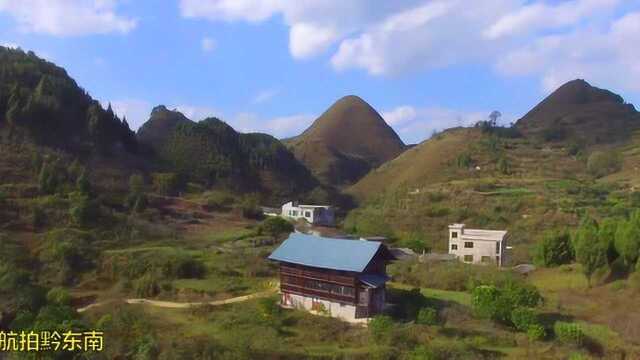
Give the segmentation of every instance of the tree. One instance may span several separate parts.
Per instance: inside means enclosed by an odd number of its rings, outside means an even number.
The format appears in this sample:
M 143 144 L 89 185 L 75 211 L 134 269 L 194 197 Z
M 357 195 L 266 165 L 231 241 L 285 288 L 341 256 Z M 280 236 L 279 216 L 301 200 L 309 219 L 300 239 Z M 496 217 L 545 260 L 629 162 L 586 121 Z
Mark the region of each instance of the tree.
M 571 242 L 570 235 L 565 231 L 548 231 L 544 233 L 542 240 L 538 244 L 536 248 L 535 261 L 539 266 L 551 267 L 569 263 L 574 259 L 574 251 Z
M 495 110 L 491 112 L 489 116 L 489 125 L 493 128 L 497 126 L 498 119 L 502 116 L 502 113 L 499 111 Z
M 621 222 L 618 227 L 615 234 L 615 243 L 614 243 L 616 252 L 620 255 L 627 266 L 632 266 L 637 261 L 640 250 L 640 227 L 638 223 L 635 219 L 637 219 L 637 211 L 632 218 L 626 221 Z
M 91 185 L 86 169 L 83 169 L 78 177 L 76 181 L 76 187 L 77 189 L 81 194 L 88 195 L 91 193 Z
M 597 269 L 607 264 L 606 247 L 598 238 L 598 229 L 591 221 L 585 221 L 578 230 L 575 235 L 574 244 L 576 259 L 582 266 L 582 270 L 588 281 L 589 287 L 591 287 L 591 282 L 592 276 Z
M 599 242 L 605 247 L 607 254 L 607 258 L 609 263 L 613 262 L 619 255 L 616 250 L 615 245 L 615 238 L 619 223 L 619 220 L 612 218 L 605 218 L 601 223 L 599 227 L 598 236 Z

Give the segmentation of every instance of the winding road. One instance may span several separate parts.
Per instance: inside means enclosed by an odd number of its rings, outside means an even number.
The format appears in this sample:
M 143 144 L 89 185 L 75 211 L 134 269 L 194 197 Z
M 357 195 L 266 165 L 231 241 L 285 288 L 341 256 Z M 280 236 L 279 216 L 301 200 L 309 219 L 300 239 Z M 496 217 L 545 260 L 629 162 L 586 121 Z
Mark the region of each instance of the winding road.
M 138 304 L 163 308 L 183 309 L 197 306 L 206 305 L 217 306 L 235 303 L 242 302 L 257 298 L 269 296 L 277 292 L 273 289 L 265 291 L 227 299 L 207 302 L 177 302 L 154 300 L 142 298 L 136 298 L 124 299 L 124 302 L 128 304 Z M 94 303 L 77 309 L 77 312 L 82 313 L 90 309 L 118 301 L 120 300 L 113 299 Z

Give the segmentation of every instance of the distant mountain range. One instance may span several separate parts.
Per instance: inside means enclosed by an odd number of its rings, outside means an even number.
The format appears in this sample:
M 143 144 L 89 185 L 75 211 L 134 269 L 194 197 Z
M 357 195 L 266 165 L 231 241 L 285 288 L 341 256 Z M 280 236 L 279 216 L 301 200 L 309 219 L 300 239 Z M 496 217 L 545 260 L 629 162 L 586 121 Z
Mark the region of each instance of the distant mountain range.
M 319 187 L 331 193 L 333 188 L 349 188 L 349 192 L 360 197 L 385 190 L 395 185 L 412 186 L 458 176 L 450 165 L 462 155 L 482 162 L 483 154 L 465 145 L 485 137 L 479 129 L 454 129 L 415 146 L 407 146 L 374 108 L 357 96 L 346 96 L 335 102 L 302 134 L 282 142 L 267 134 L 242 134 L 216 117 L 194 122 L 179 112 L 160 105 L 153 109 L 148 120 L 135 135 L 125 120 L 117 117 L 109 106 L 106 110 L 70 78 L 64 69 L 39 58 L 35 54 L 0 47 L 0 134 L 7 141 L 29 141 L 35 144 L 65 151 L 74 156 L 86 159 L 96 156 L 115 159 L 124 157 L 138 159 L 132 163 L 146 165 L 127 170 L 174 172 L 207 187 L 221 186 L 243 192 L 259 192 L 279 200 L 306 196 Z M 511 131 L 532 142 L 579 148 L 588 153 L 593 149 L 626 143 L 640 122 L 640 116 L 633 106 L 614 93 L 593 87 L 583 80 L 574 80 L 560 87 L 518 121 Z

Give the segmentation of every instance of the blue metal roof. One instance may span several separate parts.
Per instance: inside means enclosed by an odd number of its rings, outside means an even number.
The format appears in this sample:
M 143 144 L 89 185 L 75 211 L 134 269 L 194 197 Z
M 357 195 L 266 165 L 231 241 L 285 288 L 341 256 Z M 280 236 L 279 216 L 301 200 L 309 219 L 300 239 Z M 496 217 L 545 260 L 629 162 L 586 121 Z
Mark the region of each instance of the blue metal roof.
M 328 238 L 298 233 L 292 233 L 269 257 L 269 259 L 314 267 L 347 271 L 362 272 L 376 254 L 381 245 L 381 242 L 358 240 L 351 240 Z

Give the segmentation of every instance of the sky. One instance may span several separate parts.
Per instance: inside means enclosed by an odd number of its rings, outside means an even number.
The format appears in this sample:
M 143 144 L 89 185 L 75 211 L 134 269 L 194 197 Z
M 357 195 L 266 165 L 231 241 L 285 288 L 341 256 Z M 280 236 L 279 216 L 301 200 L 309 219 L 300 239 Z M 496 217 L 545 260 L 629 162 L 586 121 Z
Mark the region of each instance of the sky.
M 162 104 L 179 110 L 195 121 L 211 116 L 219 117 L 242 132 L 261 131 L 280 138 L 298 135 L 341 96 L 357 94 L 378 110 L 406 143 L 419 143 L 436 131 L 455 126 L 466 126 L 487 118 L 491 110 L 501 111 L 503 124 L 514 122 L 564 82 L 581 77 L 595 86 L 610 89 L 640 108 L 640 0 L 339 0 L 0 0 L 0 45 L 27 49 L 65 68 L 77 83 L 105 105 L 110 103 L 120 116 L 125 116 L 134 130 L 147 120 L 152 107 Z

